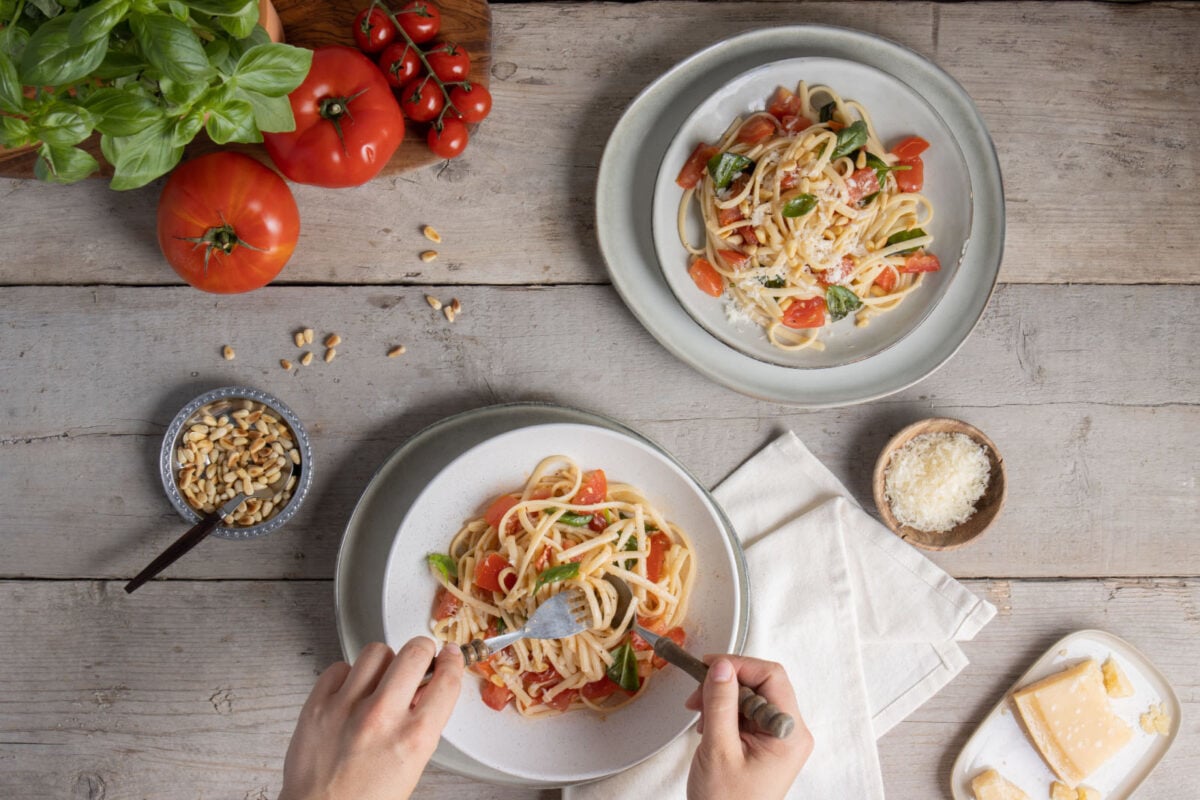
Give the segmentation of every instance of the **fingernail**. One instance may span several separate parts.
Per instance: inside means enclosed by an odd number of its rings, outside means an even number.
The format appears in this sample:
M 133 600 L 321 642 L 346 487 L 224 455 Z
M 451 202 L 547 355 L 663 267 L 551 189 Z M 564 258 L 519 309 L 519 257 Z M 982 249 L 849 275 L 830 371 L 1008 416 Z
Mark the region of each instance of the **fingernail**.
M 732 663 L 724 659 L 719 659 L 711 666 L 710 671 L 715 682 L 724 683 L 732 680 L 734 676 L 734 669 Z

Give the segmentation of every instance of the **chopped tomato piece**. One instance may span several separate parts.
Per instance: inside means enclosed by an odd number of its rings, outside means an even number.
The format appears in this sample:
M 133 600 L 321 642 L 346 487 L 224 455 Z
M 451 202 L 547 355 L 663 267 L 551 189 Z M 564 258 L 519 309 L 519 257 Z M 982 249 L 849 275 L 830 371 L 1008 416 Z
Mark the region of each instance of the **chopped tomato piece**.
M 767 108 L 768 113 L 782 121 L 787 116 L 797 116 L 802 108 L 801 100 L 793 91 L 781 86 L 776 89 L 769 102 Z
M 890 293 L 894 290 L 898 280 L 898 273 L 894 267 L 887 266 L 877 275 L 873 283 L 875 286 L 879 286 L 885 293 Z
M 856 265 L 852 257 L 846 254 L 839 263 L 833 268 L 817 273 L 817 282 L 823 287 L 827 287 L 830 285 L 844 285 L 848 278 L 854 271 Z
M 558 684 L 561 680 L 561 676 L 552 665 L 540 672 L 527 672 L 522 675 L 522 682 L 526 692 L 532 696 L 536 696 L 546 689 Z
M 864 197 L 879 191 L 880 187 L 875 169 L 867 167 L 856 171 L 845 181 L 851 203 L 856 203 Z
M 712 297 L 720 297 L 724 292 L 724 279 L 705 258 L 697 258 L 688 269 L 689 274 L 699 289 Z
M 650 549 L 647 561 L 647 579 L 656 584 L 661 578 L 666 551 L 671 547 L 671 539 L 666 533 L 658 532 L 650 536 Z
M 718 256 L 731 268 L 735 270 L 739 270 L 745 268 L 749 261 L 749 256 L 736 250 L 723 249 L 717 251 Z
M 922 251 L 918 251 L 907 258 L 904 264 L 900 269 L 901 272 L 911 274 L 911 273 L 934 272 L 940 270 L 940 262 L 937 256 Z
M 488 525 L 493 528 L 497 528 L 506 513 L 519 502 L 519 498 L 512 495 L 501 495 L 494 500 L 485 512 L 484 517 Z M 506 532 L 511 532 L 517 520 L 513 519 L 510 523 Z
M 812 121 L 803 116 L 795 115 L 785 115 L 781 120 L 781 125 L 785 132 L 790 133 L 796 133 L 804 130 L 812 125 Z
M 485 633 L 485 638 L 490 638 L 499 635 L 498 618 L 490 617 L 489 618 Z
M 502 711 L 513 697 L 513 693 L 505 686 L 498 686 L 487 679 L 483 684 L 481 692 L 483 701 L 488 707 L 498 711 Z
M 794 171 L 790 171 L 785 173 L 781 179 L 781 189 L 786 190 L 791 189 L 798 185 L 800 180 L 799 172 Z
M 551 550 L 550 546 L 543 546 L 543 547 L 534 563 L 535 571 L 539 573 L 545 570 L 549 565 Z
M 606 676 L 596 681 L 586 684 L 582 688 L 581 693 L 584 698 L 594 702 L 606 699 L 614 693 L 618 691 L 623 691 L 619 685 Z
M 676 627 L 669 630 L 665 635 L 681 647 L 685 644 L 686 636 L 684 631 L 681 627 Z M 661 669 L 666 666 L 667 661 L 655 655 L 652 659 L 652 664 L 655 669 Z
M 744 216 L 737 205 L 729 208 L 722 208 L 718 209 L 718 224 L 722 227 L 726 226 L 744 219 Z
M 823 296 L 805 299 L 795 300 L 784 313 L 782 323 L 788 327 L 799 329 L 822 327 L 825 323 L 826 302 Z
M 755 245 L 759 244 L 754 228 L 748 225 L 737 228 L 735 232 L 742 236 L 744 245 Z
M 901 161 L 906 161 L 919 156 L 930 147 L 929 142 L 921 137 L 917 136 L 911 136 L 902 140 L 890 151 L 897 156 Z
M 509 572 L 502 584 L 500 573 L 511 566 L 505 558 L 498 553 L 492 553 L 476 564 L 474 572 L 474 584 L 486 590 L 496 592 L 511 590 L 516 580 L 515 574 Z
M 834 120 L 830 120 L 826 123 L 830 131 L 839 132 L 846 126 L 842 122 Z
M 911 159 L 902 161 L 899 166 L 907 166 L 911 169 L 903 170 L 898 170 L 894 172 L 900 192 L 919 192 L 923 187 L 923 161 L 919 155 Z
M 588 524 L 588 528 L 595 532 L 603 532 L 608 526 L 610 524 L 603 512 L 597 512 L 593 514 L 591 521 Z
M 736 141 L 747 144 L 754 144 L 762 141 L 772 136 L 776 129 L 776 121 L 768 115 L 757 114 L 746 121 L 739 130 Z
M 584 474 L 580 487 L 571 502 L 576 505 L 592 505 L 602 501 L 607 493 L 607 482 L 605 473 L 601 468 Z
M 677 177 L 676 182 L 681 188 L 692 189 L 698 184 L 703 175 L 709 160 L 720 151 L 717 147 L 701 142 L 693 151 Z
M 549 707 L 560 712 L 568 710 L 569 706 L 580 696 L 580 690 L 576 689 L 570 689 L 560 692 L 551 699 L 542 701 Z
M 462 605 L 462 601 L 457 597 L 443 587 L 439 589 L 435 598 L 435 618 L 438 620 L 444 620 L 454 616 Z

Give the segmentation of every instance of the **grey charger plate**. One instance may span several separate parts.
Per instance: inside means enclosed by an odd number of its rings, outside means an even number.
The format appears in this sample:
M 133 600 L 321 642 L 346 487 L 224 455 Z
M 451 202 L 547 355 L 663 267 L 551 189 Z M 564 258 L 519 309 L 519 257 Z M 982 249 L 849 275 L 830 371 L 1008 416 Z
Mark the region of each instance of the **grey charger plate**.
M 598 414 L 550 404 L 514 403 L 487 407 L 458 414 L 436 422 L 413 436 L 386 459 L 367 485 L 349 520 L 340 546 L 335 569 L 335 613 L 340 644 L 345 658 L 351 662 L 368 642 L 385 640 L 381 600 L 387 560 L 394 539 L 406 512 L 432 478 L 465 451 L 490 438 L 520 428 L 551 423 L 573 423 L 593 425 L 617 431 L 651 445 L 680 466 L 702 490 L 707 491 L 678 460 L 654 442 L 618 422 Z M 471 778 L 501 784 L 542 787 L 559 785 L 517 778 L 481 764 L 442 740 L 431 761 L 438 767 Z M 709 495 L 733 547 L 740 589 L 742 614 L 738 622 L 736 652 L 742 652 L 749 624 L 749 585 L 740 539 L 717 502 Z
M 637 319 L 665 348 L 703 375 L 734 390 L 769 401 L 810 408 L 831 407 L 869 401 L 902 390 L 929 375 L 953 355 L 975 327 L 990 298 L 998 276 L 1004 244 L 1005 216 L 1002 180 L 994 147 L 981 116 L 966 91 L 950 76 L 922 56 L 892 41 L 862 32 L 823 25 L 798 25 L 751 31 L 719 42 L 675 65 L 634 99 L 614 128 L 601 161 L 596 194 L 597 236 L 614 286 Z M 907 84 L 927 101 L 952 131 L 968 165 L 974 208 L 969 240 L 956 277 L 936 307 L 915 330 L 887 350 L 857 362 L 828 368 L 800 370 L 762 362 L 731 348 L 708 333 L 680 305 L 664 279 L 656 254 L 652 222 L 655 180 L 670 144 L 692 111 L 715 92 L 740 75 L 759 66 L 802 56 L 840 58 L 871 66 Z

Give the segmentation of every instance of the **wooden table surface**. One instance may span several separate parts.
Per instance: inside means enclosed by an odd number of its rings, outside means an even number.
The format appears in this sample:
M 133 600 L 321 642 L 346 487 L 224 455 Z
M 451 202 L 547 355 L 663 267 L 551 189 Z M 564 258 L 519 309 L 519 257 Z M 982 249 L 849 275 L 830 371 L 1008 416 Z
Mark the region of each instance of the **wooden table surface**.
M 318 671 L 340 656 L 333 621 L 333 563 L 346 518 L 377 464 L 417 429 L 449 413 L 503 401 L 537 399 L 594 409 L 635 426 L 668 447 L 711 486 L 781 431 L 792 428 L 870 509 L 870 467 L 881 446 L 901 425 L 932 414 L 962 417 L 989 433 L 1007 458 L 1009 505 L 993 530 L 964 550 L 930 557 L 1000 609 L 967 651 L 972 663 L 954 682 L 879 742 L 889 798 L 945 798 L 950 765 L 974 726 L 1038 653 L 1067 631 L 1097 626 L 1126 638 L 1148 654 L 1174 685 L 1185 708 L 1181 739 L 1137 795 L 1145 800 L 1195 796 L 1200 774 L 1200 535 L 1197 529 L 1197 456 L 1200 451 L 1200 259 L 1200 6 L 1187 4 L 586 3 L 494 5 L 492 83 L 496 107 L 462 159 L 348 191 L 294 187 L 305 225 L 297 254 L 276 285 L 244 296 L 212 297 L 178 284 L 154 244 L 154 210 L 160 186 L 117 194 L 98 181 L 66 188 L 10 179 L 0 185 L 0 796 L 7 798 L 269 798 L 280 788 L 282 757 L 301 703 Z M 812 413 L 752 400 L 703 379 L 670 355 L 639 326 L 611 289 L 595 243 L 592 198 L 600 152 L 622 109 L 647 83 L 682 58 L 737 31 L 802 21 L 855 27 L 899 41 L 936 61 L 972 93 L 992 133 L 1003 168 L 1009 223 L 1000 285 L 976 332 L 945 368 L 908 390 L 868 405 Z M 132 597 L 120 587 L 182 530 L 159 485 L 155 459 L 164 427 L 181 404 L 201 390 L 227 384 L 252 384 L 283 397 L 309 425 L 317 455 L 314 492 L 286 530 L 250 544 L 210 540 Z M 343 337 L 337 360 L 285 374 L 277 360 L 295 355 L 290 332 L 305 324 Z M 559 794 L 489 786 L 431 769 L 418 797 L 553 798 Z M 589 344 L 598 365 L 619 357 L 628 367 L 619 383 L 577 376 L 557 364 L 579 364 Z M 460 298 L 465 310 L 452 326 L 425 306 L 424 294 Z M 422 264 L 421 224 L 435 225 L 445 238 L 438 260 Z M 399 360 L 383 357 L 398 342 L 409 349 Z M 220 359 L 226 342 L 238 351 L 232 363 Z

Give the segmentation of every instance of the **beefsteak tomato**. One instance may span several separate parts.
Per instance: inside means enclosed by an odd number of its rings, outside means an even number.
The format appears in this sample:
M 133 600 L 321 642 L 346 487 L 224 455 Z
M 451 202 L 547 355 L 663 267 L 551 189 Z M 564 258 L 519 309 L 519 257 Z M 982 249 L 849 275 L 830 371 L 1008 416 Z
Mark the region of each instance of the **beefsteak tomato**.
M 225 294 L 245 292 L 268 284 L 283 268 L 296 247 L 300 224 L 298 208 L 288 185 L 277 173 L 249 156 L 232 152 L 217 152 L 186 162 L 172 172 L 160 197 L 157 214 L 157 235 L 162 252 L 176 272 L 191 285 L 205 291 Z
M 379 68 L 362 54 L 349 47 L 327 46 L 314 51 L 311 69 L 306 79 L 289 97 L 296 124 L 295 130 L 283 133 L 264 133 L 264 144 L 272 159 L 286 177 L 297 182 L 335 188 L 361 185 L 375 177 L 399 147 L 405 131 L 404 118 L 388 84 Z

